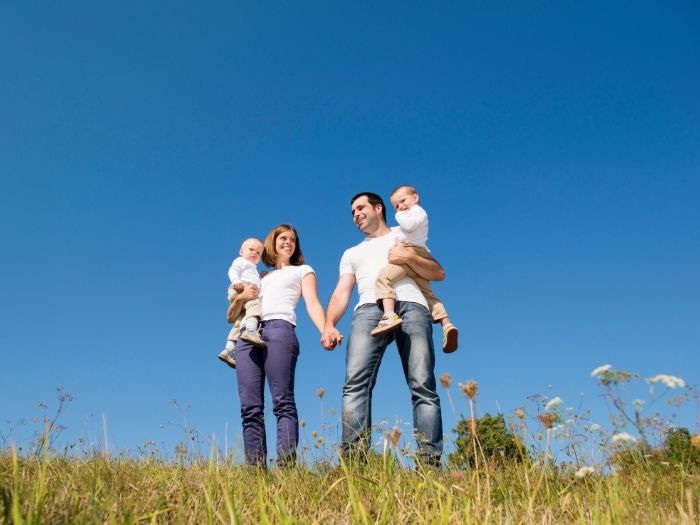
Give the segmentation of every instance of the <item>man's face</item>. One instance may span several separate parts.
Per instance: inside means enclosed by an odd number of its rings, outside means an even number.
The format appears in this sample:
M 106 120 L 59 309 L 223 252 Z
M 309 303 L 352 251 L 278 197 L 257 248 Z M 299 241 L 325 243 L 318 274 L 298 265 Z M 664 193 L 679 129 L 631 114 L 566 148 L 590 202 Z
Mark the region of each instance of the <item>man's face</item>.
M 253 239 L 247 239 L 243 244 L 240 251 L 240 256 L 257 265 L 261 258 L 264 249 L 263 245 L 260 241 Z
M 353 221 L 356 225 L 363 233 L 368 234 L 374 232 L 380 225 L 381 212 L 380 205 L 374 206 L 368 201 L 368 197 L 363 195 L 354 201 L 351 206 Z

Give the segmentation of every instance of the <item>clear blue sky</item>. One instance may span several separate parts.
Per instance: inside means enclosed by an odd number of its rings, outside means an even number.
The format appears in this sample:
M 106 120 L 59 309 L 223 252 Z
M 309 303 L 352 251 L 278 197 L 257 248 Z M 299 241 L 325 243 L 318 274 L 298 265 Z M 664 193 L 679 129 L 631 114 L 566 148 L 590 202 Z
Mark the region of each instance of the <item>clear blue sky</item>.
M 170 454 L 182 435 L 180 415 L 169 400 L 189 406 L 188 423 L 222 444 L 227 425 L 229 445 L 241 434 L 235 374 L 215 358 L 229 329 L 224 320 L 228 266 L 244 236 L 261 236 L 281 221 L 297 226 L 307 260 L 316 270 L 324 306 L 335 284 L 342 250 L 363 238 L 350 221 L 349 197 L 361 190 L 386 194 L 399 183 L 415 184 L 431 217 L 430 247 L 447 271 L 447 280 L 435 286 L 461 330 L 461 347 L 455 355 L 437 354 L 437 373 L 450 372 L 455 382 L 478 379 L 480 413 L 534 408 L 526 397 L 536 393 L 562 397 L 566 406 L 593 408 L 595 421 L 610 426 L 590 371 L 604 362 L 648 376 L 668 372 L 697 385 L 700 375 L 700 9 L 697 2 L 311 2 L 160 2 L 5 2 L 0 7 L 0 350 L 0 428 L 6 433 L 15 420 L 36 416 L 39 400 L 55 408 L 55 388 L 62 386 L 75 397 L 63 418 L 65 443 L 78 438 L 101 443 L 104 413 L 111 449 L 133 449 L 151 439 Z M 326 439 L 335 440 L 344 370 L 344 348 L 327 354 L 301 305 L 298 332 L 302 347 L 297 376 L 297 400 L 307 433 L 321 430 L 321 408 L 314 392 L 322 386 Z M 410 399 L 393 345 L 386 354 L 375 392 L 374 420 L 411 420 Z M 688 406 L 680 422 L 697 431 L 696 406 Z M 444 426 L 448 434 L 457 420 L 444 397 Z M 30 425 L 19 425 L 12 439 L 24 440 Z M 458 413 L 467 411 L 463 398 L 452 391 Z M 349 312 L 340 327 L 348 332 Z

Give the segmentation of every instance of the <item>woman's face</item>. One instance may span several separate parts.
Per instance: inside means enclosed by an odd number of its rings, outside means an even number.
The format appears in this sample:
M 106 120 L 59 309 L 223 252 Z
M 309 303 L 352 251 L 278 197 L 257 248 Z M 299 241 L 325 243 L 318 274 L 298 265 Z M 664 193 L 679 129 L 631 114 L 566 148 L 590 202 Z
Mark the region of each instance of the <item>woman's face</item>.
M 287 230 L 280 233 L 275 240 L 275 249 L 277 256 L 277 262 L 280 263 L 288 264 L 296 248 L 296 237 L 293 231 Z

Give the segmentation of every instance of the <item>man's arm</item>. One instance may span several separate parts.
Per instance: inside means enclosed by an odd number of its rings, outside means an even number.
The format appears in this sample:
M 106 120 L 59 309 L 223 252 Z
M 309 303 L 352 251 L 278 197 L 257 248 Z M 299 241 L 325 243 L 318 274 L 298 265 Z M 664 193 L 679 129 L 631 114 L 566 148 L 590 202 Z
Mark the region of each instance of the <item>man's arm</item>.
M 347 309 L 355 282 L 355 278 L 353 274 L 341 274 L 335 289 L 330 299 L 326 312 L 326 320 L 321 340 L 321 344 L 328 350 L 333 350 L 337 345 L 341 343 L 343 337 L 335 326 L 342 317 Z
M 388 260 L 390 263 L 399 265 L 406 264 L 418 275 L 423 278 L 430 281 L 442 281 L 445 277 L 445 273 L 438 261 L 431 256 L 427 257 L 421 257 L 409 250 L 402 243 L 398 243 L 389 250 Z

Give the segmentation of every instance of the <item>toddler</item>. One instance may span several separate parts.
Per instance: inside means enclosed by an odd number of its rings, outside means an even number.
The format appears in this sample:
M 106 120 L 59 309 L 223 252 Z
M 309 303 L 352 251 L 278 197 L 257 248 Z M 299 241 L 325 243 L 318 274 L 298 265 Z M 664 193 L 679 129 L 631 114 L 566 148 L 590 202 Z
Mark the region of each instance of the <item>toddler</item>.
M 231 263 L 228 273 L 231 284 L 228 289 L 229 307 L 227 311 L 227 321 L 234 324 L 229 333 L 225 347 L 218 355 L 219 359 L 233 368 L 236 366 L 234 350 L 236 341 L 238 340 L 242 322 L 245 318 L 245 332 L 239 337 L 258 347 L 266 347 L 259 331 L 259 324 L 261 316 L 261 308 L 260 299 L 249 300 L 243 305 L 234 302 L 236 295 L 242 292 L 246 284 L 256 284 L 260 289 L 261 281 L 256 266 L 260 262 L 264 247 L 262 241 L 256 238 L 248 238 L 242 243 L 238 257 Z
M 458 329 L 450 322 L 447 311 L 442 303 L 433 293 L 428 280 L 421 278 L 407 265 L 388 264 L 380 272 L 375 285 L 376 300 L 382 304 L 384 313 L 377 327 L 370 332 L 375 337 L 393 330 L 401 324 L 402 320 L 395 312 L 396 295 L 393 284 L 406 277 L 412 278 L 420 289 L 428 304 L 433 322 L 441 322 L 443 333 L 443 352 L 451 353 L 458 349 Z M 420 205 L 420 199 L 415 187 L 403 185 L 393 190 L 390 199 L 393 206 L 397 211 L 395 217 L 398 224 L 397 238 L 410 250 L 421 257 L 431 257 L 426 245 L 428 237 L 428 217 L 426 212 Z

